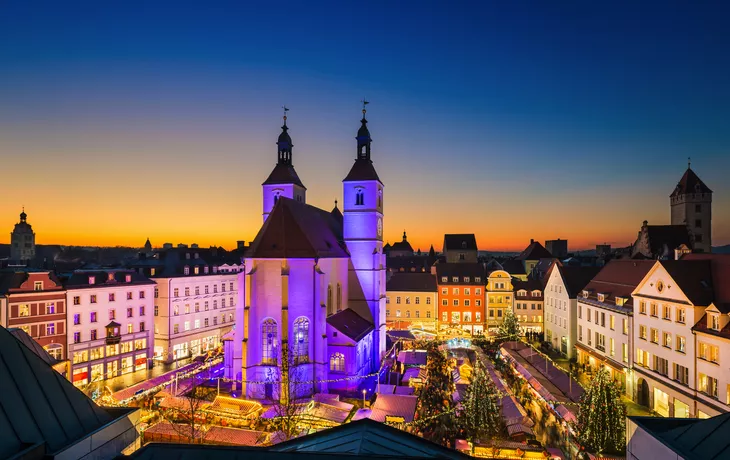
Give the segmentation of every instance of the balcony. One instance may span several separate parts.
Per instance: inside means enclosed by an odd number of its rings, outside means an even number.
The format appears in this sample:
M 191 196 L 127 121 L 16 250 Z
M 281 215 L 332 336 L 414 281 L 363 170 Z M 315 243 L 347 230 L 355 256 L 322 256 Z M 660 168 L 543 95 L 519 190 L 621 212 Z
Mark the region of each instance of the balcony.
M 106 346 L 107 345 L 112 345 L 119 344 L 121 341 L 122 337 L 120 336 L 107 336 L 105 339 Z
M 112 321 L 105 327 L 106 331 L 106 335 L 105 342 L 108 345 L 112 345 L 119 344 L 121 341 L 120 324 L 115 322 L 116 321 Z

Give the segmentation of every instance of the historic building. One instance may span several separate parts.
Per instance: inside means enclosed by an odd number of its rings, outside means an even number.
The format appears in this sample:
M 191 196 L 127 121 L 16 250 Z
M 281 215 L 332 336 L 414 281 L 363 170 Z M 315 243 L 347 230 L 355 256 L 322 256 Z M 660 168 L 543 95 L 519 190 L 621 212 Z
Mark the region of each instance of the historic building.
M 86 271 L 81 270 L 73 273 L 64 284 L 66 289 L 69 359 L 71 363 L 71 380 L 75 385 L 80 386 L 147 368 L 153 355 L 154 339 L 153 333 L 155 297 L 155 282 L 144 276 L 130 270 Z
M 408 257 L 414 255 L 414 251 L 407 239 L 406 231 L 404 229 L 402 241 L 395 243 L 388 248 L 387 253 L 387 257 Z
M 432 270 L 436 277 L 438 288 L 438 323 L 440 331 L 456 328 L 474 335 L 483 335 L 485 320 L 485 300 L 486 272 L 484 266 L 478 263 L 458 262 L 456 263 L 437 263 Z
M 512 283 L 514 299 L 514 307 L 513 311 L 521 326 L 524 332 L 532 332 L 539 333 L 543 331 L 543 285 L 539 280 L 531 278 L 526 281 L 513 278 Z
M 306 204 L 306 189 L 294 169 L 292 158 L 292 144 L 285 118 L 278 142 L 278 161 L 270 176 L 263 184 L 263 225 L 244 256 L 245 271 L 239 274 L 239 306 L 236 310 L 236 326 L 233 340 L 227 344 L 225 370 L 227 377 L 242 381 L 243 393 L 249 398 L 278 399 L 334 390 L 355 390 L 364 382 L 361 378 L 376 370 L 385 350 L 386 274 L 383 247 L 383 184 L 375 171 L 371 157 L 371 139 L 364 111 L 357 137 L 357 153 L 355 163 L 343 181 L 343 212 L 337 207 L 330 212 Z
M 513 310 L 514 301 L 512 279 L 509 273 L 503 270 L 493 270 L 488 276 L 486 286 L 486 308 L 487 312 L 486 319 L 488 332 L 495 334 L 504 318 L 506 310 Z
M 547 272 L 544 293 L 544 321 L 545 341 L 549 343 L 553 349 L 570 358 L 574 357 L 577 331 L 577 296 L 598 272 L 600 268 L 590 267 L 565 267 L 559 262 L 555 261 Z
M 711 252 L 712 240 L 711 226 L 712 222 L 712 192 L 688 165 L 687 169 L 670 196 L 671 220 L 671 225 L 684 225 L 692 235 L 694 252 Z
M 386 323 L 389 329 L 417 329 L 435 331 L 437 318 L 437 288 L 436 276 L 430 273 L 415 273 L 399 272 L 393 274 L 386 284 Z
M 547 240 L 545 243 L 545 248 L 552 256 L 556 258 L 561 259 L 568 257 L 568 241 L 559 238 L 555 240 Z
M 236 271 L 223 271 L 219 268 L 226 263 L 211 250 L 180 244 L 177 248 L 167 244 L 152 257 L 141 254 L 140 259 L 128 265 L 138 273 L 152 279 L 156 284 L 154 291 L 154 359 L 168 363 L 183 358 L 192 357 L 215 349 L 221 345 L 224 335 L 232 330 L 235 319 L 235 308 L 238 301 L 238 280 Z
M 31 226 L 27 221 L 27 215 L 23 210 L 20 215 L 20 221 L 14 225 L 14 229 L 11 233 L 11 237 L 10 260 L 17 263 L 22 263 L 26 264 L 35 258 L 35 234 Z
M 20 271 L 11 271 L 0 273 L 0 322 L 2 326 L 9 328 L 19 328 L 23 330 L 37 342 L 56 360 L 63 360 L 67 358 L 66 296 L 62 285 L 58 278 L 50 271 L 28 269 Z
M 730 350 L 730 288 L 730 255 L 688 254 L 680 260 L 658 260 L 633 292 L 634 302 L 634 397 L 636 402 L 651 408 L 661 415 L 671 417 L 691 417 L 704 418 L 730 411 L 730 373 L 726 364 Z
M 633 340 L 631 334 L 633 330 L 633 301 L 632 292 L 652 267 L 653 260 L 611 260 L 583 289 L 577 300 L 577 339 L 576 343 L 578 363 L 595 370 L 602 366 L 606 368 L 614 381 L 618 382 L 627 395 L 632 396 L 633 385 L 631 372 Z
M 478 250 L 476 240 L 474 234 L 445 234 L 442 252 L 447 263 L 476 263 L 478 259 Z

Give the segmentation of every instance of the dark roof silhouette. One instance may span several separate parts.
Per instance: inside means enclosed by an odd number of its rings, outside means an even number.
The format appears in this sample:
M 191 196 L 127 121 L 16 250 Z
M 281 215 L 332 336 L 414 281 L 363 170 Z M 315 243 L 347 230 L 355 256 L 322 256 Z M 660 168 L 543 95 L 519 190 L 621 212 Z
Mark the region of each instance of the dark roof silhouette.
M 632 416 L 628 418 L 675 452 L 682 458 L 688 460 L 697 460 L 730 458 L 730 413 L 726 413 L 707 419 L 644 417 Z
M 468 250 L 478 250 L 476 240 L 474 234 L 444 234 L 444 244 L 443 251 L 452 250 L 456 251 L 465 249 Z
M 712 193 L 712 191 L 696 174 L 689 166 L 687 169 L 670 196 L 675 197 L 679 195 L 691 193 Z
M 436 276 L 430 273 L 416 272 L 417 273 L 399 272 L 395 272 L 387 283 L 386 290 L 389 291 L 426 292 L 437 292 L 437 287 Z
M 515 258 L 518 260 L 537 260 L 545 258 L 553 258 L 552 254 L 537 241 L 533 241 Z
M 306 189 L 296 172 L 292 164 L 277 163 L 272 171 L 266 180 L 262 185 L 281 184 L 294 184 Z
M 53 454 L 85 437 L 92 432 L 113 421 L 113 417 L 107 412 L 96 404 L 51 367 L 33 351 L 20 342 L 6 328 L 0 327 L 0 403 L 0 458 L 14 457 L 27 449 L 31 450 L 45 444 L 45 454 Z
M 343 182 L 356 181 L 365 181 L 374 180 L 382 183 L 375 169 L 371 160 L 359 158 L 355 162 Z
M 647 225 L 647 230 L 649 239 L 650 251 L 655 257 L 663 255 L 665 250 L 673 251 L 684 243 L 690 249 L 693 247 L 691 235 L 686 225 Z
M 257 258 L 344 258 L 350 257 L 342 242 L 342 224 L 330 212 L 286 198 L 279 198 L 271 213 L 246 252 L 246 257 Z
M 598 273 L 602 269 L 598 267 L 564 266 L 556 261 L 551 266 L 546 277 L 546 281 L 549 277 L 549 274 L 554 270 L 559 270 L 561 276 L 565 285 L 569 298 L 575 298 Z
M 699 306 L 708 306 L 714 299 L 712 272 L 711 260 L 660 260 L 662 266 L 676 283 L 678 288 L 685 294 L 692 304 Z
M 374 329 L 373 323 L 359 315 L 354 310 L 347 308 L 327 318 L 327 323 L 340 332 L 356 342 L 360 341 L 366 335 Z

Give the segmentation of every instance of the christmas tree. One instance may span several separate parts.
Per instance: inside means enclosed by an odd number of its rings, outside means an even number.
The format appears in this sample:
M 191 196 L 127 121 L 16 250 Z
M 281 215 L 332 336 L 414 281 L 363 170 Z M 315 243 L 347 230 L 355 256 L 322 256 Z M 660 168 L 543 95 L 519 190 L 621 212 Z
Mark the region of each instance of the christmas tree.
M 477 440 L 484 442 L 489 438 L 499 436 L 503 430 L 503 424 L 498 403 L 499 394 L 491 379 L 477 360 L 471 375 L 471 382 L 467 389 L 459 415 L 459 425 L 467 440 L 473 443 Z
M 452 395 L 455 389 L 446 354 L 438 348 L 437 344 L 433 344 L 428 348 L 427 371 L 427 379 L 421 391 L 417 413 L 417 420 L 423 420 L 418 425 L 420 431 L 424 437 L 434 442 L 447 445 L 452 437 L 453 429 L 453 414 L 454 404 Z
M 620 399 L 620 391 L 616 384 L 611 381 L 607 370 L 602 366 L 594 377 L 588 389 L 582 396 L 578 419 L 579 442 L 589 450 L 595 452 L 602 452 L 622 453 L 625 448 L 625 408 Z
M 519 338 L 521 329 L 516 317 L 510 309 L 506 309 L 503 321 L 499 326 L 498 335 L 498 339 L 501 341 L 507 341 L 516 340 Z

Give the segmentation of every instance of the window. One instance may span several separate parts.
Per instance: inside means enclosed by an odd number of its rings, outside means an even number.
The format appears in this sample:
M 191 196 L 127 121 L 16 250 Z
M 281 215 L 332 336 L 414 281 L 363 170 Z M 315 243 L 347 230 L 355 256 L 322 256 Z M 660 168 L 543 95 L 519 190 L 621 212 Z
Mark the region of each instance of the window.
M 716 398 L 718 397 L 718 384 L 717 379 L 701 373 L 699 375 L 699 381 L 698 388 L 700 392 L 702 392 L 711 397 Z
M 615 319 L 614 315 L 610 315 L 610 319 L 609 326 L 611 330 L 614 330 L 615 326 Z
M 481 313 L 479 312 L 475 312 L 475 322 L 481 322 Z
M 623 334 L 626 335 L 628 335 L 628 319 L 624 318 L 622 321 L 623 330 Z
M 666 359 L 656 356 L 654 356 L 654 368 L 653 370 L 658 373 L 665 376 L 668 376 L 668 362 Z
M 646 303 L 643 301 L 641 301 L 639 305 L 639 313 L 642 314 L 646 315 Z
M 342 309 L 342 288 L 340 283 L 337 283 L 337 312 L 340 312 Z
M 133 293 L 131 292 L 127 292 L 127 296 L 126 294 L 127 300 L 132 300 L 133 298 Z
M 674 362 L 674 380 L 684 385 L 688 385 L 688 373 L 689 369 Z
M 189 314 L 190 312 L 190 308 L 189 304 L 185 304 L 184 308 L 184 312 L 185 314 Z
M 497 311 L 497 317 L 501 318 L 503 315 L 503 310 L 499 309 Z
M 420 318 L 420 310 L 415 310 L 415 316 L 416 318 Z
M 452 312 L 451 317 L 451 322 L 454 323 L 459 323 L 460 321 L 460 316 L 461 318 L 460 312 Z
M 189 287 L 185 287 L 184 289 L 184 293 L 186 297 L 190 295 L 190 289 Z
M 582 326 L 580 325 L 578 325 L 578 341 L 583 341 L 583 335 Z
M 18 307 L 18 316 L 21 317 L 25 317 L 30 316 L 30 306 L 27 304 L 20 304 Z
M 97 296 L 95 295 L 90 295 L 90 303 L 94 304 L 97 303 Z
M 179 333 L 179 326 L 178 324 L 174 324 L 173 329 L 173 333 L 175 334 Z
M 464 295 L 471 295 L 470 292 L 470 288 L 464 288 Z
M 605 313 L 603 312 L 601 312 L 601 326 L 604 327 L 605 327 Z
M 623 362 L 628 363 L 629 359 L 628 354 L 628 344 L 624 343 L 622 343 L 622 356 Z
M 115 293 L 109 293 L 108 298 L 109 302 L 114 302 L 115 300 Z
M 81 333 L 79 332 L 74 332 L 73 339 L 73 343 L 80 343 L 81 341 Z
M 401 317 L 401 311 L 402 310 L 398 309 L 396 311 L 396 316 L 397 318 Z
M 459 279 L 458 277 L 452 277 L 452 282 L 457 283 L 458 283 Z
M 48 314 L 55 314 L 55 303 L 47 303 L 45 307 L 45 313 Z
M 190 321 L 185 321 L 184 324 L 184 331 L 186 331 L 190 330 Z
M 114 309 L 110 309 L 108 313 L 109 313 L 109 320 L 115 320 L 115 311 Z
M 213 293 L 217 293 L 218 291 L 218 289 L 217 284 L 215 285 L 213 285 Z
M 658 309 L 657 304 L 653 303 L 651 303 L 650 308 L 650 315 L 653 317 L 658 317 Z
M 179 297 L 179 288 L 174 288 L 173 292 L 174 297 Z
M 425 301 L 426 300 L 425 304 L 426 302 L 426 305 L 430 305 L 431 303 L 431 297 L 426 297 Z
M 685 309 L 680 307 L 677 307 L 676 312 L 676 322 L 684 324 L 685 322 Z
M 716 345 L 711 345 L 701 342 L 699 344 L 699 352 L 698 350 L 699 358 L 701 359 L 715 363 L 718 363 L 719 359 L 719 349 Z
M 426 312 L 426 318 L 429 318 L 430 320 L 431 316 L 431 312 L 432 311 L 428 310 Z
M 651 328 L 650 331 L 650 341 L 653 343 L 658 344 L 659 336 L 658 330 L 654 328 Z
M 587 318 L 586 318 L 589 323 L 591 322 L 591 312 L 590 308 L 587 308 Z
M 445 277 L 441 277 L 441 282 L 444 283 L 448 282 L 448 278 L 444 276 Z
M 416 305 L 420 304 L 420 298 L 421 297 L 417 296 L 415 298 L 415 303 Z
M 410 304 L 411 303 L 410 301 L 410 297 L 408 296 L 405 297 L 405 302 L 406 304 Z
M 600 350 L 605 352 L 605 336 L 597 332 L 595 333 L 596 339 L 596 346 L 595 344 L 596 349 Z
M 93 323 L 97 322 L 97 313 L 95 312 L 91 312 L 90 315 L 90 322 Z
M 448 300 L 446 299 L 442 299 L 442 306 L 448 306 Z
M 129 318 L 133 317 L 133 310 L 130 306 L 130 308 L 127 308 L 127 317 Z
M 34 284 L 34 291 L 39 291 L 43 290 L 43 282 L 41 281 L 35 281 Z
M 189 275 L 190 273 L 190 268 L 189 266 L 185 266 L 184 269 L 184 275 Z
M 199 286 L 195 286 L 194 289 L 195 295 L 199 295 L 200 290 Z
M 481 288 L 476 288 L 475 291 L 475 295 L 481 295 L 482 293 L 482 292 Z
M 475 300 L 475 304 L 477 307 L 481 307 L 482 304 L 481 299 L 477 299 Z
M 671 333 L 663 332 L 663 346 L 667 348 L 672 348 L 672 337 Z
M 396 304 L 401 304 L 401 298 L 402 297 L 398 296 L 396 298 Z
M 679 336 L 677 336 L 676 345 L 676 351 L 683 353 L 685 353 L 686 338 Z
M 719 321 L 719 316 L 716 314 L 711 314 L 709 318 L 710 321 L 709 328 L 718 331 L 720 330 Z
M 405 317 L 406 315 L 406 318 L 410 318 L 410 310 L 406 310 L 405 313 L 406 313 Z
M 90 340 L 96 340 L 97 338 L 97 333 L 96 329 L 92 329 L 91 331 L 90 329 Z
M 214 310 L 218 308 L 217 300 L 214 300 L 213 303 L 213 308 Z
M 204 309 L 205 311 L 209 311 L 209 303 L 210 302 L 206 301 L 204 303 Z
M 577 307 L 577 311 L 578 317 L 580 320 L 582 317 L 582 305 L 579 304 Z
M 145 324 L 144 322 L 140 322 L 139 325 L 139 330 L 140 332 L 144 332 L 145 330 Z
M 459 290 L 458 288 L 454 288 L 453 287 L 452 292 L 454 295 L 458 295 L 459 294 Z
M 309 320 L 305 317 L 298 317 L 294 323 L 293 333 L 294 339 L 294 355 L 295 363 L 307 362 L 309 359 L 308 353 L 309 349 Z
M 265 364 L 275 364 L 277 360 L 277 355 L 276 350 L 278 345 L 277 324 L 273 319 L 269 318 L 264 320 L 261 326 L 262 352 L 263 362 Z
M 442 319 L 441 317 L 442 322 L 447 322 L 448 320 L 448 313 L 446 312 L 442 312 Z
M 362 189 L 358 189 L 356 192 L 356 200 L 355 205 L 362 206 L 360 205 L 364 205 L 364 193 Z
M 173 315 L 175 316 L 179 315 L 179 305 L 174 305 L 173 310 Z
M 80 325 L 80 314 L 74 314 L 73 319 L 73 324 L 76 325 Z
M 139 309 L 139 314 L 140 316 L 144 316 L 145 314 L 145 308 L 144 306 L 140 306 Z
M 464 302 L 464 306 L 470 306 L 470 301 L 469 299 L 465 299 Z
M 670 306 L 666 305 L 663 305 L 663 311 L 662 318 L 665 320 L 671 320 L 671 310 Z
M 614 356 L 615 354 L 615 343 L 613 338 L 610 338 L 610 356 Z
M 47 324 L 46 325 L 46 335 L 55 335 L 55 323 L 49 323 Z
M 345 372 L 345 359 L 343 353 L 333 353 L 330 358 L 330 370 L 334 372 Z
M 646 326 L 642 325 L 639 325 L 639 338 L 645 340 L 646 340 Z
M 592 333 L 590 328 L 588 328 L 587 331 L 587 337 L 589 347 L 591 344 L 592 346 Z
M 457 299 L 453 299 L 453 306 L 458 306 L 459 304 L 459 300 Z
M 217 325 L 218 324 L 218 320 L 217 316 L 214 316 L 213 319 L 213 325 Z
M 74 296 L 73 299 L 73 305 L 80 305 L 80 296 Z
M 696 228 L 700 228 L 702 227 L 702 223 L 701 219 L 695 219 L 695 226 Z
M 128 323 L 127 332 L 129 334 L 133 333 L 133 325 L 132 323 Z
M 209 325 L 209 318 L 204 318 L 204 327 L 208 327 Z
M 463 315 L 464 322 L 471 322 L 472 320 L 471 316 L 471 312 L 464 312 Z

